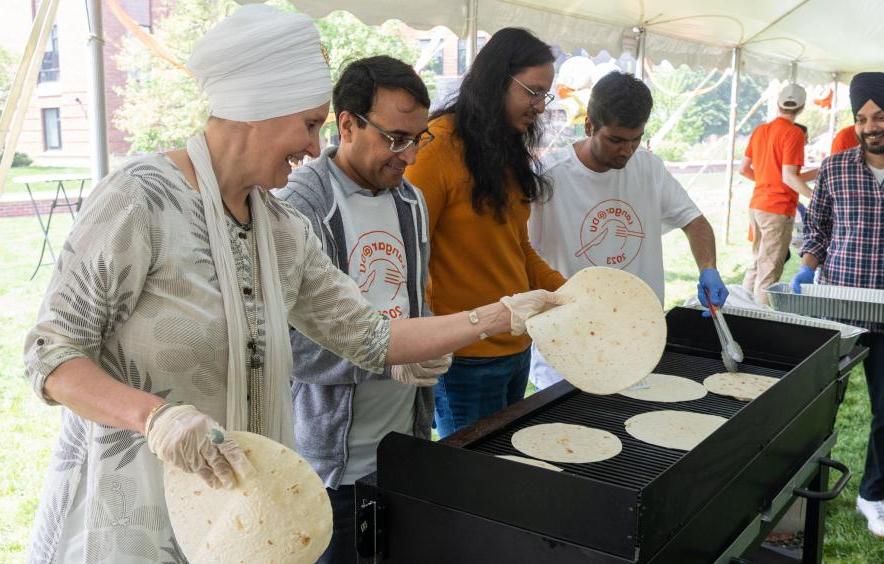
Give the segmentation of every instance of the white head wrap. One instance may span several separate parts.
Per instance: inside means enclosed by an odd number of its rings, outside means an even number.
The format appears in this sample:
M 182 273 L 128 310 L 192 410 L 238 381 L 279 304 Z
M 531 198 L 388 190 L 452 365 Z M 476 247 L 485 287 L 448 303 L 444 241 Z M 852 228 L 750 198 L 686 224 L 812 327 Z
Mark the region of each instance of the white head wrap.
M 250 4 L 241 7 L 209 31 L 197 42 L 187 65 L 208 97 L 212 116 L 237 121 L 258 121 L 292 114 L 319 106 L 330 100 L 331 87 L 330 72 L 321 50 L 318 32 L 310 18 L 302 14 L 287 12 L 262 4 Z
M 322 105 L 329 100 L 331 88 L 329 68 L 321 52 L 318 33 L 310 19 L 303 15 L 281 11 L 265 5 L 255 4 L 242 7 L 207 33 L 196 45 L 188 65 L 209 97 L 212 116 L 237 121 L 259 121 L 289 115 Z M 205 213 L 211 251 L 219 282 L 227 325 L 229 347 L 228 356 L 226 429 L 231 430 L 249 430 L 248 369 L 245 348 L 251 336 L 241 295 L 219 187 L 205 135 L 201 133 L 188 140 L 187 151 L 196 173 Z M 248 198 L 254 225 L 265 317 L 264 404 L 255 404 L 265 424 L 265 429 L 253 429 L 294 449 L 289 379 L 292 363 L 292 353 L 288 333 L 287 316 L 278 270 L 277 260 L 265 198 L 259 188 L 254 188 Z

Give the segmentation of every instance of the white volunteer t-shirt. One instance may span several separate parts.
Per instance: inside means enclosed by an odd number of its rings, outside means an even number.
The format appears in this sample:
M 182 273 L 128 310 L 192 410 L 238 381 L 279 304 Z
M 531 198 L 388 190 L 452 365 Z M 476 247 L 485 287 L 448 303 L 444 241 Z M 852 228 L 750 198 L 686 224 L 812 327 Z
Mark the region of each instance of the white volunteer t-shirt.
M 529 236 L 534 249 L 554 268 L 568 277 L 589 266 L 600 266 L 621 269 L 640 277 L 653 289 L 663 305 L 665 285 L 662 255 L 662 235 L 672 229 L 683 227 L 702 214 L 683 188 L 666 169 L 661 159 L 640 147 L 623 169 L 598 173 L 587 168 L 578 158 L 572 145 L 547 155 L 542 161 L 542 170 L 552 183 L 552 198 L 546 202 L 534 202 L 529 221 Z M 562 380 L 561 376 L 546 363 L 533 346 L 530 379 L 539 390 Z
M 658 157 L 640 148 L 622 169 L 600 173 L 592 171 L 579 161 L 572 145 L 547 155 L 542 162 L 542 169 L 553 185 L 552 198 L 546 202 L 534 202 L 529 222 L 529 236 L 533 246 L 552 267 L 568 277 L 588 266 L 602 266 L 625 270 L 642 278 L 657 294 L 662 304 L 664 300 L 664 274 L 662 258 L 662 235 L 674 228 L 681 228 L 702 214 L 682 186 L 675 180 Z
M 350 275 L 361 289 L 364 297 L 382 313 L 393 319 L 410 317 L 410 309 L 406 281 L 407 276 L 406 257 L 393 195 L 386 190 L 373 197 L 370 191 L 362 189 L 332 163 L 332 184 L 343 221 Z M 349 458 L 340 484 L 351 485 L 358 479 L 376 470 L 376 450 L 381 439 L 390 431 L 413 434 L 415 388 L 392 380 L 371 380 L 356 385 L 353 400 L 353 418 L 347 441 Z

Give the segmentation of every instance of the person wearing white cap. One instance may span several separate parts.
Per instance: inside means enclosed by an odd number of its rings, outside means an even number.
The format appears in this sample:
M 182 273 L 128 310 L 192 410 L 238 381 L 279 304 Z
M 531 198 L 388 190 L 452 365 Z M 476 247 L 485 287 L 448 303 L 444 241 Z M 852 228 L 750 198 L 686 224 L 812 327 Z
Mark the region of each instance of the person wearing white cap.
M 753 235 L 753 255 L 743 282 L 744 288 L 752 293 L 759 304 L 767 304 L 766 288 L 779 281 L 791 240 L 794 221 L 800 195 L 810 198 L 812 193 L 806 182 L 815 178 L 817 170 L 799 172 L 804 163 L 805 134 L 794 125 L 797 115 L 803 111 L 806 100 L 806 92 L 799 84 L 789 84 L 781 90 L 777 100 L 778 116 L 772 121 L 759 126 L 753 131 L 739 173 L 756 183 L 750 203 L 750 225 Z
M 131 562 L 184 561 L 170 525 L 163 494 L 162 462 L 200 475 L 212 487 L 233 488 L 252 468 L 237 443 L 224 437 L 224 429 L 256 432 L 290 447 L 294 446 L 289 381 L 292 357 L 288 325 L 365 370 L 382 373 L 384 367 L 431 360 L 492 334 L 523 332 L 526 318 L 557 303 L 555 295 L 538 291 L 512 296 L 473 311 L 431 318 L 389 320 L 366 302 L 355 282 L 331 263 L 306 218 L 265 191 L 285 185 L 293 162 L 319 153 L 318 132 L 328 113 L 330 77 L 314 24 L 307 17 L 258 4 L 243 6 L 198 41 L 188 65 L 209 99 L 212 118 L 184 149 L 135 159 L 98 184 L 86 202 L 63 248 L 35 325 L 25 340 L 25 363 L 35 391 L 45 402 L 62 405 L 62 432 L 51 459 L 45 490 L 37 514 L 29 562 Z M 414 371 L 399 369 L 392 375 L 408 382 Z

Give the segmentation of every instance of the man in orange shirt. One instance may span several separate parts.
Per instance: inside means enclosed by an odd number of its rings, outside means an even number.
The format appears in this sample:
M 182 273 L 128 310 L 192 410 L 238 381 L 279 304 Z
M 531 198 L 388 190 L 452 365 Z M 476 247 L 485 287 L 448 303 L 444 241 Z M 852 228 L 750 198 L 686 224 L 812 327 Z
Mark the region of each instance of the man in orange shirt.
M 800 194 L 810 198 L 811 191 L 805 182 L 816 178 L 816 170 L 800 173 L 800 169 L 804 163 L 805 134 L 793 123 L 804 107 L 807 92 L 798 84 L 789 84 L 778 95 L 778 116 L 773 121 L 760 125 L 751 136 L 740 171 L 742 175 L 756 183 L 750 203 L 750 223 L 754 233 L 752 261 L 747 270 L 743 286 L 754 294 L 756 301 L 761 304 L 768 303 L 764 289 L 779 281 L 790 242 L 794 220 Z
M 832 155 L 839 153 L 857 146 L 859 146 L 859 141 L 856 135 L 855 126 L 852 124 L 838 131 L 833 140 L 830 153 Z

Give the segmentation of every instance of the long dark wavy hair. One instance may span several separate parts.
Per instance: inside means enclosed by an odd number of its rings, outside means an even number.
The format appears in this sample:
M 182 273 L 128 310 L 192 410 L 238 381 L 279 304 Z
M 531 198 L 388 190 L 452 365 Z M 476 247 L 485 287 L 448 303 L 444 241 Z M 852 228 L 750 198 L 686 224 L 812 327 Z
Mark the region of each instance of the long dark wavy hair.
M 555 59 L 549 47 L 528 30 L 519 28 L 504 28 L 495 33 L 477 55 L 469 71 L 464 77 L 456 99 L 434 113 L 433 118 L 453 113 L 456 134 L 463 140 L 464 160 L 473 182 L 472 205 L 476 213 L 492 212 L 498 221 L 503 222 L 508 206 L 507 179 L 510 175 L 517 181 L 525 202 L 545 199 L 550 189 L 549 182 L 537 174 L 535 153 L 544 132 L 539 118 L 524 135 L 516 131 L 507 123 L 505 111 L 505 97 L 511 82 L 511 77 L 528 68 L 552 63 Z

